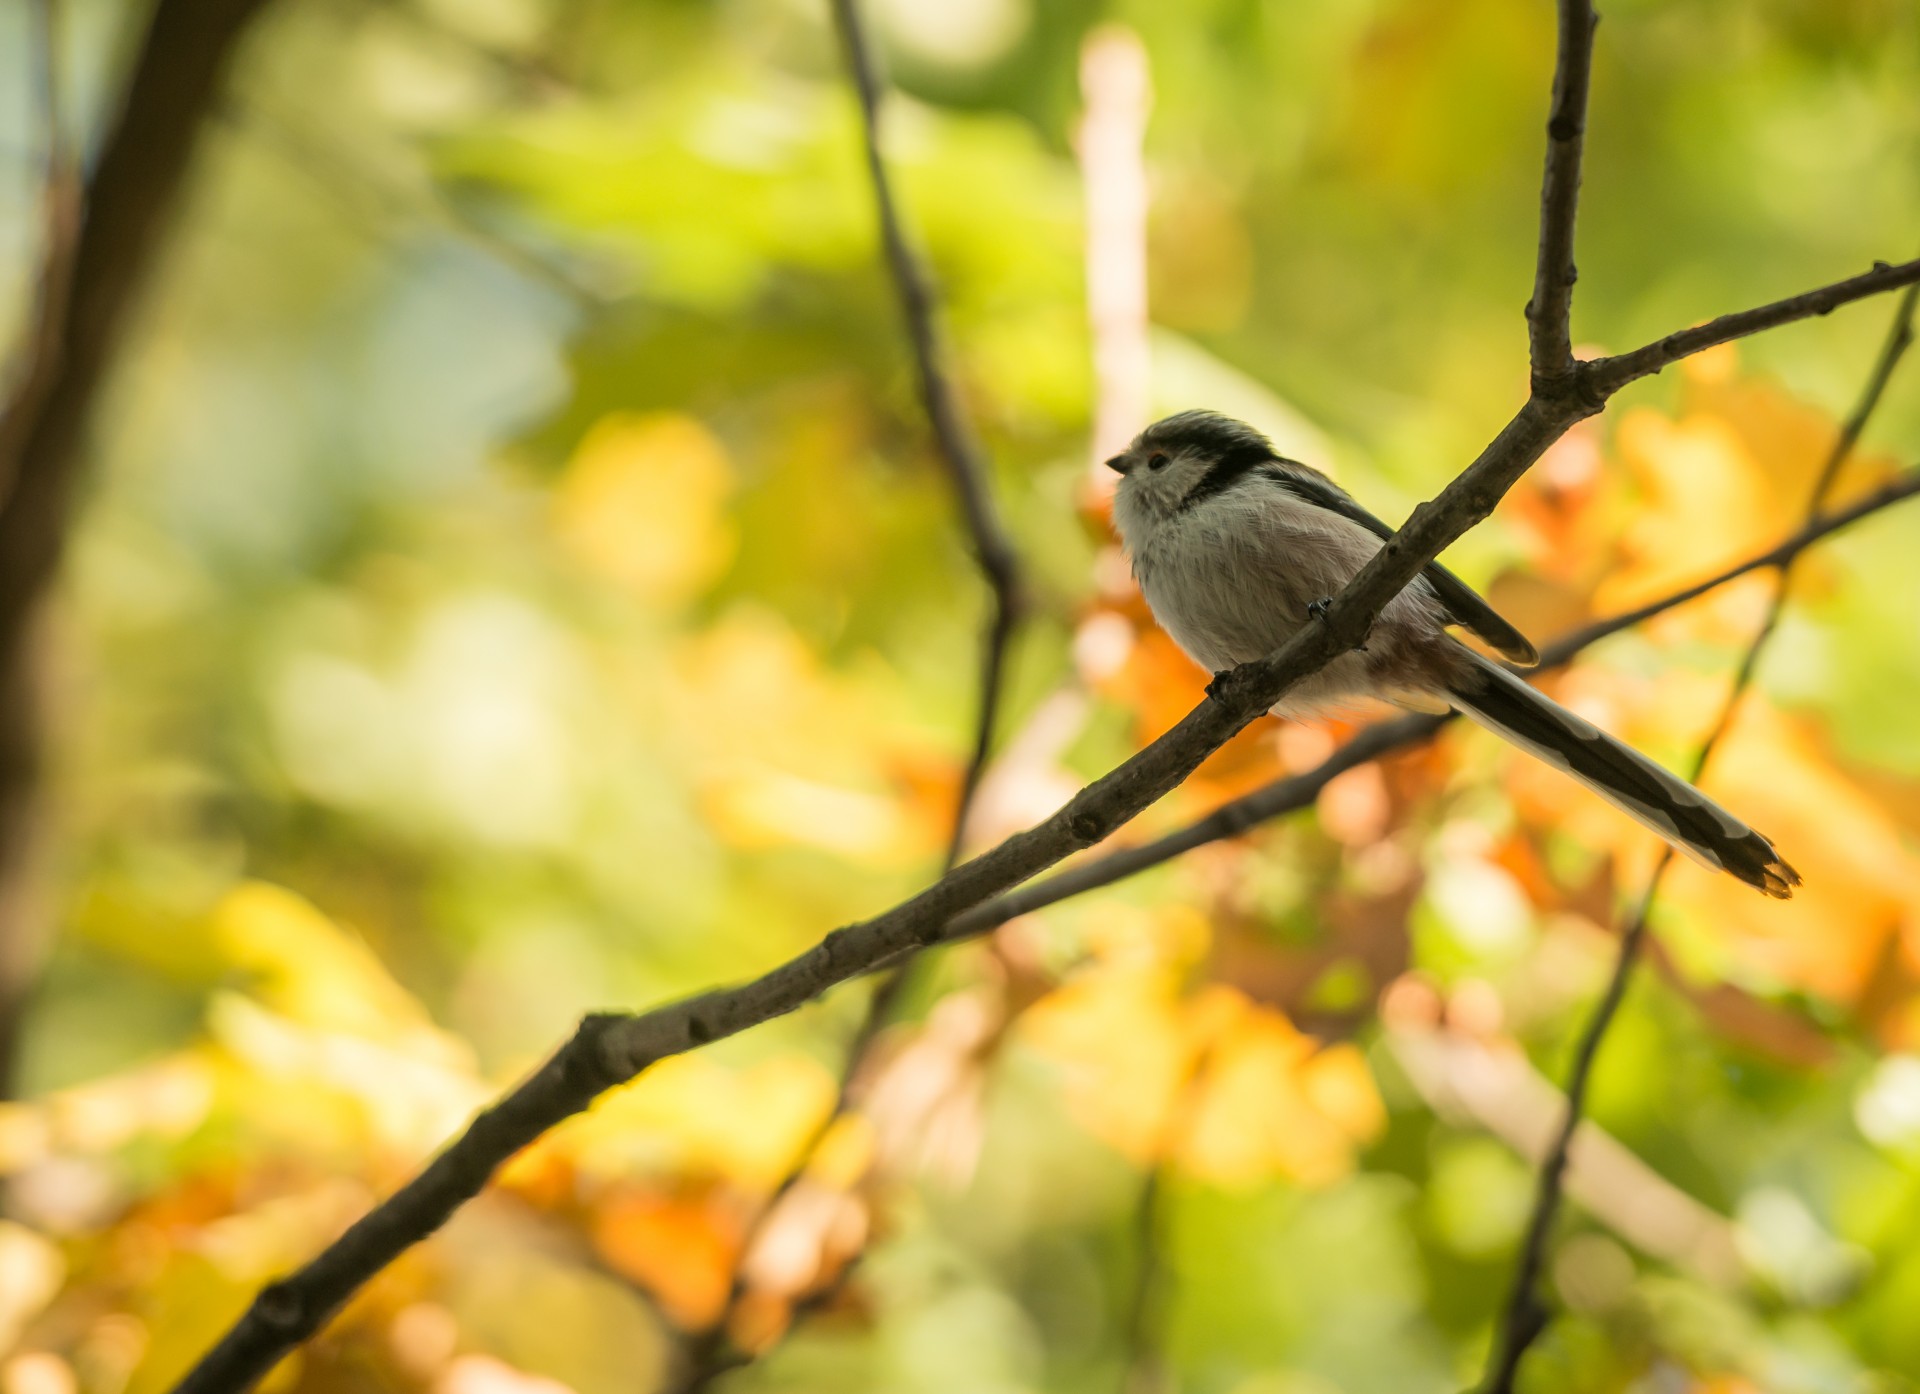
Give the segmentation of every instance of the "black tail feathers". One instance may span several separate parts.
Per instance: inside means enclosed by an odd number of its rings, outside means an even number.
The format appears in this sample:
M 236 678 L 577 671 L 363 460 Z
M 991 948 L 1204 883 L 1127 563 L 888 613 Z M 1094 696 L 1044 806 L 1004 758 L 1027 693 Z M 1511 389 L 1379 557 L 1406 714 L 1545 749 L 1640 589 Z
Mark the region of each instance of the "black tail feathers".
M 1731 815 L 1690 784 L 1558 704 L 1512 674 L 1476 655 L 1471 674 L 1455 683 L 1449 697 L 1464 714 L 1532 754 L 1565 771 L 1698 862 L 1730 874 L 1774 898 L 1789 899 L 1802 878 L 1775 850 L 1769 840 Z

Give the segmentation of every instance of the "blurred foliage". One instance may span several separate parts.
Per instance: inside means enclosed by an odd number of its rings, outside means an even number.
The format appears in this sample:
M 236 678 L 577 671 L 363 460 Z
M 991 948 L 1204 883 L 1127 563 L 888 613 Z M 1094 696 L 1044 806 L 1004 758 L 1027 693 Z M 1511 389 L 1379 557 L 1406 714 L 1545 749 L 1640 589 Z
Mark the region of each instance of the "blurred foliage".
M 757 973 L 936 872 L 970 736 L 984 595 L 927 444 L 825 7 L 809 0 L 281 0 L 250 44 L 108 408 L 56 626 L 47 906 L 58 940 L 29 1024 L 27 1074 L 0 1113 L 0 1391 L 142 1394 L 165 1389 L 262 1282 L 314 1252 L 595 1007 L 636 1007 Z M 1470 731 L 1339 778 L 1304 815 L 939 955 L 855 1081 L 860 1109 L 827 1126 L 865 988 L 653 1071 L 515 1160 L 491 1191 L 373 1284 L 270 1388 L 552 1394 L 660 1389 L 715 1320 L 759 1359 L 729 1389 L 1112 1390 L 1141 1355 L 1135 1286 L 1149 1276 L 1168 1387 L 1208 1394 L 1450 1391 L 1477 1377 L 1531 1196 L 1524 1145 L 1614 947 L 1607 927 L 1658 849 L 1579 787 Z M 906 209 L 938 276 L 956 371 L 1038 592 L 977 837 L 1015 829 L 1179 718 L 1204 680 L 1152 627 L 1085 492 L 1090 397 L 1074 66 L 1090 25 L 1131 24 L 1151 54 L 1155 409 L 1215 404 L 1268 425 L 1391 518 L 1440 487 L 1512 410 L 1521 381 L 1552 11 L 1539 0 L 870 1 L 897 84 L 887 139 Z M 1626 1157 L 1571 1214 L 1548 1277 L 1563 1310 L 1524 1372 L 1527 1390 L 1798 1394 L 1920 1388 L 1920 629 L 1920 520 L 1890 512 L 1818 551 L 1707 785 L 1780 842 L 1808 882 L 1786 906 L 1682 866 L 1657 910 L 1658 946 L 1601 1063 L 1592 1112 Z M 1579 340 L 1610 349 L 1910 252 L 1920 217 L 1920 18 L 1905 0 L 1612 0 L 1600 36 L 1580 242 Z M 1561 443 L 1451 560 L 1535 637 L 1655 596 L 1789 532 L 1891 307 L 1864 306 L 1708 356 L 1637 389 Z M 1548 684 L 1561 700 L 1678 765 L 1709 726 L 1771 585 L 1756 576 L 1606 644 Z M 17 342 L 39 219 L 24 6 L 0 7 L 0 319 Z M 1240 737 L 1126 837 L 1162 830 L 1324 753 L 1345 729 L 1266 723 Z M 143 8 L 126 0 L 67 0 L 69 80 L 96 140 Z M 1920 456 L 1920 387 L 1898 382 L 1843 492 Z

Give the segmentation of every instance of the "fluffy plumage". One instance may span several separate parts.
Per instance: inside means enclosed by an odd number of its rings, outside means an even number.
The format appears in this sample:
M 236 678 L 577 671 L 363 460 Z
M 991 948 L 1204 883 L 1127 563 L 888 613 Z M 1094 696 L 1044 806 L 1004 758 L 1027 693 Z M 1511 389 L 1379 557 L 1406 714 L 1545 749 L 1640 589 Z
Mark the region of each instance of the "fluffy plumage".
M 1158 621 L 1190 657 L 1214 673 L 1266 656 L 1312 620 L 1312 606 L 1342 590 L 1393 531 L 1316 470 L 1278 455 L 1258 430 L 1216 413 L 1190 410 L 1152 425 L 1108 464 L 1122 474 L 1113 514 L 1142 589 Z M 1538 661 L 1531 643 L 1468 587 L 1435 562 L 1387 605 L 1362 648 L 1342 655 L 1291 690 L 1273 711 L 1282 716 L 1306 716 L 1371 696 L 1418 710 L 1454 709 L 1577 779 L 1700 863 L 1729 873 L 1771 896 L 1786 898 L 1801 879 L 1766 840 L 1687 783 L 1564 708 L 1446 633 L 1457 624 L 1517 664 Z

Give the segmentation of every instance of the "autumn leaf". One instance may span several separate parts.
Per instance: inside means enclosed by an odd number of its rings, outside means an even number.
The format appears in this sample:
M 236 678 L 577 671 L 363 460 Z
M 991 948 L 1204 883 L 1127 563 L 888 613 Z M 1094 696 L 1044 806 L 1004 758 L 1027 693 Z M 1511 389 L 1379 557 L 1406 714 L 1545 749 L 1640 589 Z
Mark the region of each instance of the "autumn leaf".
M 717 578 L 732 559 L 736 540 L 724 509 L 735 483 L 725 448 L 713 433 L 692 417 L 674 413 L 621 414 L 604 417 L 584 434 L 554 491 L 553 524 L 560 543 L 586 564 L 644 600 L 663 606 L 681 605 Z

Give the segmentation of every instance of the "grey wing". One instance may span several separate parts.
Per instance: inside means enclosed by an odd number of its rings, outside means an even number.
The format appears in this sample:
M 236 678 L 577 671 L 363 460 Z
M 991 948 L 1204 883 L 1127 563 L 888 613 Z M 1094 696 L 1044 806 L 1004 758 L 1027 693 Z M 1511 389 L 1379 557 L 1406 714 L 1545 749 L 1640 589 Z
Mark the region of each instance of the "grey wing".
M 1540 660 L 1533 644 L 1460 579 L 1436 561 L 1428 564 L 1422 573 L 1451 618 L 1512 663 L 1532 667 Z M 1394 530 L 1364 508 L 1332 482 L 1296 462 L 1287 462 L 1288 467 L 1273 470 L 1274 480 L 1305 501 L 1346 517 L 1384 540 L 1392 536 Z

